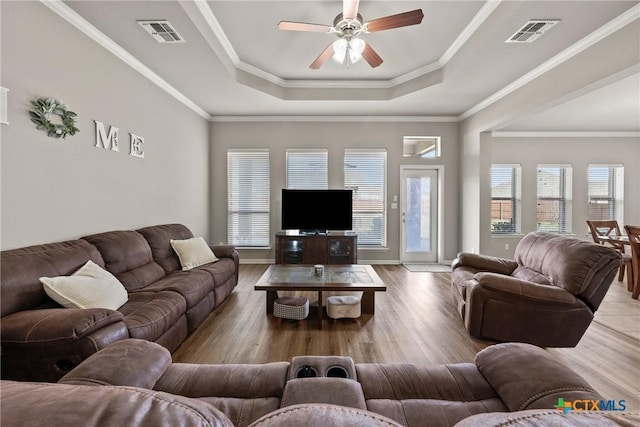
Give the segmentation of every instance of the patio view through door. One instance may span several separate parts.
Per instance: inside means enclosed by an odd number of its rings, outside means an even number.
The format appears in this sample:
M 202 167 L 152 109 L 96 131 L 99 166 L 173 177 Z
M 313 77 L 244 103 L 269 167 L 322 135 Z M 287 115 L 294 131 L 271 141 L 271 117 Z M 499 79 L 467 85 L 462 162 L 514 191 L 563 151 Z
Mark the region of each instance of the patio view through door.
M 438 168 L 422 168 L 403 166 L 401 170 L 401 197 L 400 201 L 401 217 L 401 242 L 400 259 L 401 263 L 419 263 L 438 262 L 438 238 L 437 234 L 438 226 Z

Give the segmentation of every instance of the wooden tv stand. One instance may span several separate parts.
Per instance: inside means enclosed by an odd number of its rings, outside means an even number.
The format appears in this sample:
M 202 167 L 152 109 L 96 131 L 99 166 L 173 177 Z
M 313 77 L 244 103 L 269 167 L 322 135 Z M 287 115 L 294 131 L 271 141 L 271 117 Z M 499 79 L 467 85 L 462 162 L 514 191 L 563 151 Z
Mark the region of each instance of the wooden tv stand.
M 330 232 L 327 234 L 301 234 L 281 231 L 276 234 L 276 264 L 357 264 L 357 235 L 353 232 Z

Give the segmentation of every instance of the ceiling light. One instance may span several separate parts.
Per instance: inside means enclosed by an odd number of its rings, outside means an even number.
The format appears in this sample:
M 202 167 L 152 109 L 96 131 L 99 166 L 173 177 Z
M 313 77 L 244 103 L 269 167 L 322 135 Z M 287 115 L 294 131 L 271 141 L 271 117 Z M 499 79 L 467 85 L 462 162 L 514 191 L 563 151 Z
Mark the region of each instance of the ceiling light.
M 339 39 L 333 43 L 333 51 L 334 49 L 333 59 L 340 64 L 344 63 L 349 45 L 346 39 Z
M 350 64 L 354 64 L 362 58 L 362 54 L 367 44 L 361 39 L 353 37 L 355 38 L 341 38 L 333 43 L 333 59 L 342 65 L 347 57 Z
M 362 39 L 354 38 L 349 41 L 348 45 L 349 49 L 349 56 L 351 63 L 355 63 L 362 58 L 362 54 L 365 48 L 366 43 Z

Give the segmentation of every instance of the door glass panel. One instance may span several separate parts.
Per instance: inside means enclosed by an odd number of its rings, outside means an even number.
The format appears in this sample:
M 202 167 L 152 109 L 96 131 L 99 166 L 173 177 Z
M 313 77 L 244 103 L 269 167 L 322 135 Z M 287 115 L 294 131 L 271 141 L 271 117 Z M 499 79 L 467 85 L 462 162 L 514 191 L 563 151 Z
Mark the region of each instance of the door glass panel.
M 406 179 L 406 191 L 407 198 L 406 215 L 406 245 L 405 250 L 407 253 L 414 252 L 431 252 L 433 243 L 431 233 L 432 228 L 431 217 L 431 177 L 410 177 Z

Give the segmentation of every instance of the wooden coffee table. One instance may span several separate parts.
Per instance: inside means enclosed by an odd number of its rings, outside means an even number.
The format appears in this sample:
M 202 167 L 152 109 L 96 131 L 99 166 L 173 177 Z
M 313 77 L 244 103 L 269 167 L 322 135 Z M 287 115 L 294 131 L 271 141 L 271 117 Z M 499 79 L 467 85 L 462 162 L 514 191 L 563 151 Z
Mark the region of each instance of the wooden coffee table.
M 255 286 L 255 290 L 266 291 L 266 314 L 273 314 L 273 305 L 278 296 L 277 291 L 313 291 L 318 292 L 318 314 L 317 319 L 318 329 L 322 329 L 323 308 L 322 303 L 322 293 L 326 291 L 337 292 L 363 292 L 361 303 L 362 313 L 374 315 L 375 309 L 375 292 L 386 292 L 386 287 L 371 265 L 324 265 L 324 274 L 320 276 L 314 275 L 314 265 L 286 264 L 276 264 L 270 266 L 261 277 Z

